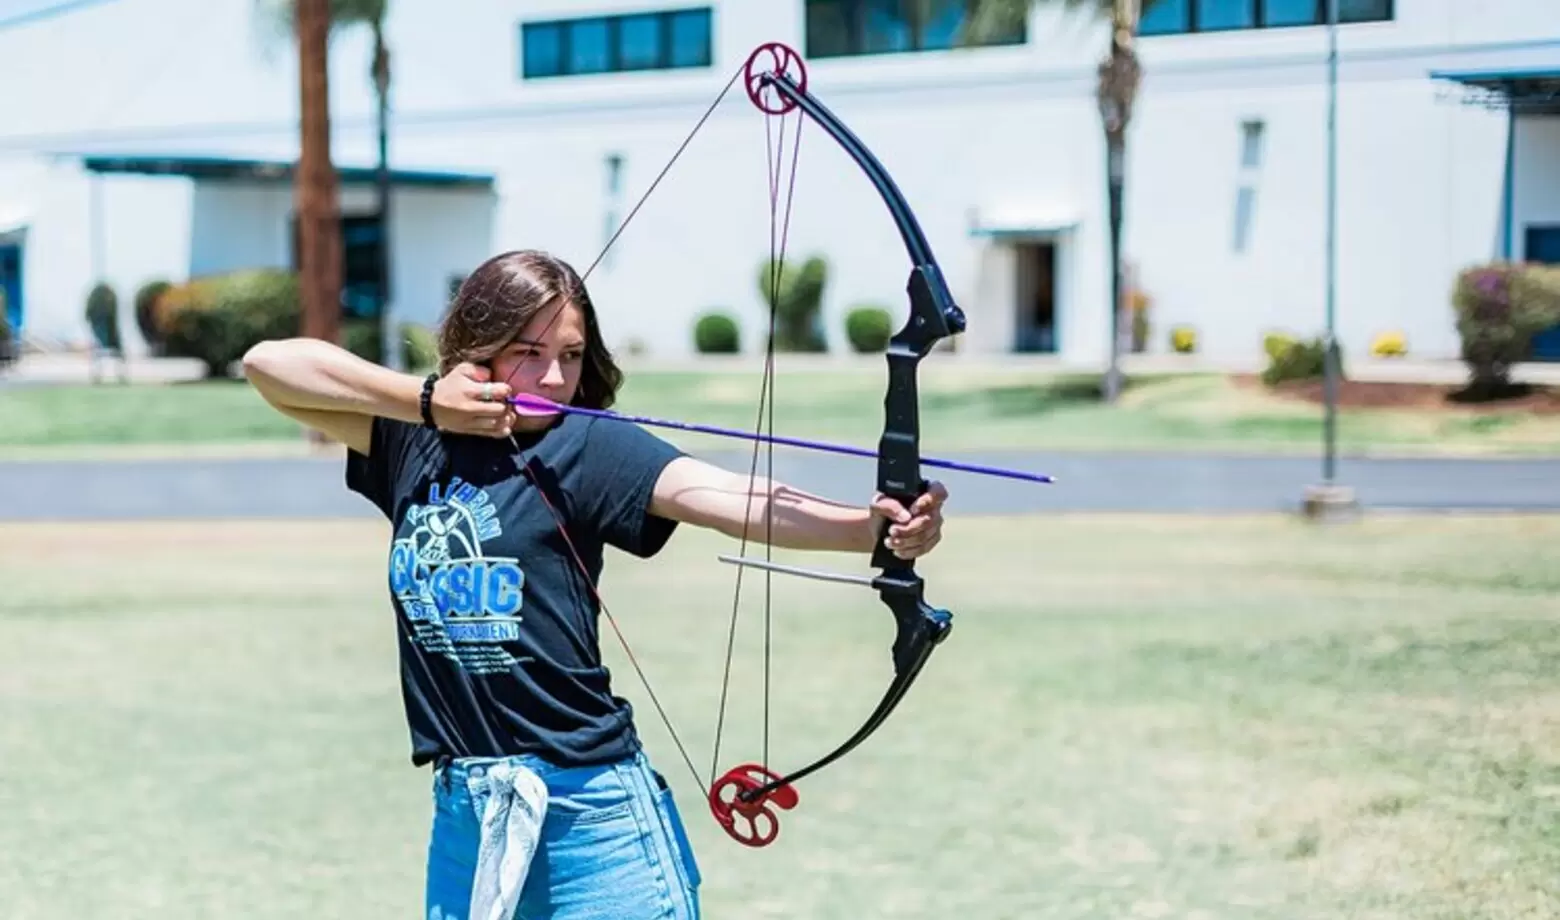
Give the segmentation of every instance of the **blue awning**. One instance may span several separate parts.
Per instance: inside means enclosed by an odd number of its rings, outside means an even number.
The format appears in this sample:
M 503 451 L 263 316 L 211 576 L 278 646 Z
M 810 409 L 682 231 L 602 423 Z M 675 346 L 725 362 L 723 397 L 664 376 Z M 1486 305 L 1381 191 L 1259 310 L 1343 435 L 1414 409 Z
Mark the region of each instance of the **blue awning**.
M 1464 70 L 1431 70 L 1430 75 L 1432 79 L 1458 83 L 1476 92 L 1483 101 L 1510 107 L 1516 111 L 1560 114 L 1560 63 L 1554 66 L 1468 69 Z
M 290 182 L 297 164 L 291 161 L 201 156 L 153 155 L 136 154 L 132 155 L 89 155 L 81 157 L 84 168 L 95 173 L 171 176 L 210 181 L 233 180 L 271 182 Z M 493 175 L 461 172 L 396 169 L 391 169 L 391 181 L 394 186 L 413 187 L 465 188 L 491 190 L 495 180 Z M 377 170 L 372 167 L 336 165 L 338 180 L 342 185 L 366 185 L 376 182 Z

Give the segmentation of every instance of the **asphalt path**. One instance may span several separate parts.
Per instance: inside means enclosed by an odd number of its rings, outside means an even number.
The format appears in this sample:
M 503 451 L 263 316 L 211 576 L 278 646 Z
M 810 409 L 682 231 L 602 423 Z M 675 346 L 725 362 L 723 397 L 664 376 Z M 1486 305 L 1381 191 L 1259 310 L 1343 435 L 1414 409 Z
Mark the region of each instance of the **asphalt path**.
M 302 458 L 0 461 L 0 521 L 371 517 L 378 511 L 345 489 L 340 458 Z M 950 514 L 1010 514 L 1051 511 L 1226 513 L 1291 511 L 1297 508 L 1307 487 L 1319 482 L 1322 472 L 1317 458 L 1154 453 L 1051 453 L 1014 451 L 963 455 L 955 459 L 1055 475 L 1056 484 L 1036 485 L 955 472 L 927 471 L 949 485 Z M 1442 511 L 1560 511 L 1560 459 L 1521 460 L 1341 458 L 1336 482 L 1353 488 L 1363 509 Z M 774 476 L 797 487 L 838 498 L 865 500 L 875 477 L 872 460 L 776 452 Z M 702 454 L 722 466 L 746 471 L 751 454 L 737 451 Z

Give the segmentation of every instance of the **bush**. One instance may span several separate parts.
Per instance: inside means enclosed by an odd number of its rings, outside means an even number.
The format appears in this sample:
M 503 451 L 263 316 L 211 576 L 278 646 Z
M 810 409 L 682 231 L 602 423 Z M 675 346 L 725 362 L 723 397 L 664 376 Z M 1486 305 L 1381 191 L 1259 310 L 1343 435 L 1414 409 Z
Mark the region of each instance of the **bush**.
M 1407 355 L 1408 349 L 1406 335 L 1399 330 L 1384 331 L 1373 337 L 1371 345 L 1371 354 L 1376 357 L 1402 357 Z
M 377 320 L 351 317 L 344 317 L 341 328 L 342 346 L 359 357 L 377 364 L 383 364 L 384 349 Z
M 695 348 L 699 354 L 733 354 L 740 352 L 740 336 L 739 327 L 735 319 L 725 313 L 709 312 L 700 316 L 696 321 L 694 331 Z
M 118 320 L 118 301 L 116 292 L 108 284 L 100 282 L 93 287 L 89 293 L 85 309 L 85 317 L 97 348 L 108 351 L 119 352 L 122 346 Z
M 0 367 L 4 367 L 15 360 L 17 352 L 15 337 L 9 323 L 6 294 L 4 290 L 0 288 Z
M 1271 332 L 1264 335 L 1263 340 L 1263 350 L 1270 363 L 1280 360 L 1285 353 L 1297 343 L 1295 336 L 1280 332 Z
M 1285 381 L 1312 379 L 1323 377 L 1326 371 L 1326 341 L 1319 337 L 1304 342 L 1279 335 L 1273 337 L 1273 346 L 1269 352 L 1270 360 L 1261 377 L 1265 384 L 1272 386 Z
M 775 349 L 779 351 L 802 352 L 826 352 L 827 345 L 822 329 L 821 311 L 828 272 L 827 262 L 816 255 L 799 265 L 786 265 L 779 275 L 778 292 L 773 291 L 775 262 L 768 259 L 761 265 L 758 280 L 761 297 L 775 316 Z
M 1510 366 L 1529 357 L 1533 335 L 1560 323 L 1560 269 L 1534 265 L 1493 263 L 1467 268 L 1458 274 L 1452 295 L 1463 360 L 1469 365 L 1471 377 L 1469 392 L 1475 395 L 1494 396 L 1510 388 Z
M 1191 326 L 1179 325 L 1171 328 L 1169 335 L 1170 347 L 1175 353 L 1184 354 L 1190 354 L 1195 352 L 1197 347 L 1197 337 L 1196 330 Z
M 438 366 L 439 359 L 437 338 L 431 329 L 412 323 L 403 323 L 399 328 L 399 338 L 402 344 L 402 366 L 411 372 L 424 373 L 430 372 Z
M 259 341 L 298 335 L 302 306 L 296 274 L 271 268 L 234 273 L 171 287 L 158 302 L 154 313 L 169 356 L 198 358 L 205 364 L 208 377 L 226 377 L 229 367 Z
M 155 354 L 161 354 L 163 343 L 162 337 L 157 328 L 155 310 L 159 299 L 173 286 L 165 280 L 155 280 L 142 285 L 135 294 L 133 307 L 135 321 L 139 332 L 150 350 Z
M 885 351 L 893 334 L 891 313 L 886 309 L 875 305 L 861 305 L 854 308 L 847 314 L 845 326 L 846 336 L 852 348 L 859 353 L 872 353 Z

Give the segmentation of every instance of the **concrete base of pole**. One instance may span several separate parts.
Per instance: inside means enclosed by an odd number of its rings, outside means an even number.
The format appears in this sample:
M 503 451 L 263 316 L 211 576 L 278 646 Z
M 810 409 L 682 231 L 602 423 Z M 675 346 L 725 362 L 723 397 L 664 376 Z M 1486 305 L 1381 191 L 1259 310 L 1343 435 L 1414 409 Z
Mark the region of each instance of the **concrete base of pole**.
M 1302 513 L 1307 519 L 1323 522 L 1356 519 L 1360 513 L 1360 508 L 1353 489 L 1347 486 L 1333 485 L 1311 485 L 1306 488 L 1303 495 L 1301 509 Z

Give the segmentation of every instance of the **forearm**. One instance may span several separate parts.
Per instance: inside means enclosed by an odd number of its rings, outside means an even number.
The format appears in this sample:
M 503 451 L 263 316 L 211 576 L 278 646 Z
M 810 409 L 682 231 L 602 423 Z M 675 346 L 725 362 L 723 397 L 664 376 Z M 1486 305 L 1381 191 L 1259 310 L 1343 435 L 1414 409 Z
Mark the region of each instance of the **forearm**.
M 746 528 L 747 539 L 781 548 L 818 551 L 871 552 L 876 540 L 874 519 L 868 507 L 851 505 L 820 497 L 781 483 L 759 479 L 749 489 L 744 476 L 741 489 L 724 494 L 716 529 L 738 539 Z
M 344 348 L 313 338 L 296 338 L 263 342 L 251 348 L 242 361 L 247 379 L 268 402 L 280 408 L 350 413 L 416 422 L 420 420 L 419 402 L 422 380 L 412 375 L 399 373 L 360 358 Z

